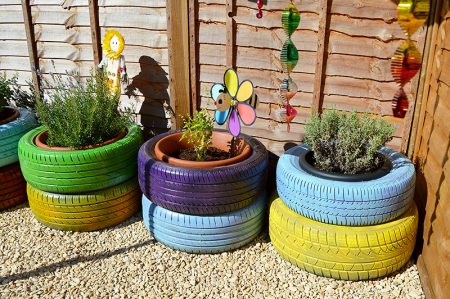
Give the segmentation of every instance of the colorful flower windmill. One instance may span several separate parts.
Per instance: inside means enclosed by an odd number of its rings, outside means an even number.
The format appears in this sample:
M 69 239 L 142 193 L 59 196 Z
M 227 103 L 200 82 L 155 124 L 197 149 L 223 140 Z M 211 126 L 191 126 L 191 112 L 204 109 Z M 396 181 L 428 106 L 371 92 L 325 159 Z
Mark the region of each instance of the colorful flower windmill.
M 246 102 L 251 99 L 254 90 L 252 82 L 248 80 L 245 80 L 239 84 L 238 76 L 234 69 L 228 69 L 224 75 L 224 84 L 217 83 L 212 86 L 211 91 L 211 95 L 217 108 L 215 112 L 215 120 L 219 125 L 223 125 L 229 117 L 228 130 L 236 138 L 240 133 L 241 127 L 239 119 L 240 118 L 243 124 L 249 126 L 255 122 L 256 118 L 256 113 L 253 107 Z

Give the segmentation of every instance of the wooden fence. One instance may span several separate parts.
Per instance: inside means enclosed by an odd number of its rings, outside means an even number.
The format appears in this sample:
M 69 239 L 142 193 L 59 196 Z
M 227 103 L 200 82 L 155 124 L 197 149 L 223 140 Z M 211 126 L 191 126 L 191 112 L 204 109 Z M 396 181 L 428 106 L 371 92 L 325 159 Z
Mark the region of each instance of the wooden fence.
M 10 75 L 17 73 L 22 84 L 31 79 L 31 68 L 40 68 L 44 75 L 50 73 L 78 72 L 86 77 L 98 58 L 100 37 L 108 28 L 115 28 L 124 35 L 126 42 L 125 55 L 133 93 L 121 96 L 124 102 L 135 106 L 138 121 L 149 131 L 158 133 L 174 126 L 175 117 L 199 107 L 213 108 L 209 96 L 209 89 L 214 82 L 220 82 L 227 66 L 234 66 L 242 79 L 250 79 L 254 82 L 259 99 L 257 107 L 258 118 L 253 127 L 244 128 L 244 132 L 257 137 L 274 153 L 282 154 L 286 142 L 300 142 L 304 124 L 311 114 L 324 108 L 335 107 L 340 110 L 352 110 L 380 114 L 396 126 L 395 138 L 390 145 L 397 149 L 407 148 L 418 83 L 417 77 L 407 88 L 412 98 L 410 111 L 405 119 L 392 118 L 391 101 L 397 89 L 390 72 L 390 58 L 405 37 L 396 21 L 396 0 L 368 0 L 360 3 L 343 0 L 312 0 L 294 1 L 301 13 L 301 24 L 292 37 L 299 51 L 300 60 L 292 75 L 300 90 L 290 103 L 299 111 L 288 134 L 286 124 L 277 119 L 275 111 L 281 103 L 277 93 L 279 81 L 284 78 L 279 61 L 279 52 L 285 38 L 281 25 L 280 14 L 289 1 L 273 0 L 266 1 L 263 19 L 256 19 L 256 2 L 247 0 L 204 0 L 196 1 L 156 0 L 152 1 L 138 0 L 4 0 L 0 5 L 0 70 Z M 423 50 L 426 30 L 421 29 L 413 36 L 419 43 L 419 49 Z M 25 20 L 29 9 L 29 23 Z M 173 76 L 168 77 L 170 68 Z
M 420 106 L 420 111 L 417 118 L 417 133 L 414 146 L 410 151 L 417 165 L 416 202 L 418 203 L 422 224 L 418 239 L 418 248 L 421 254 L 418 260 L 418 266 L 427 298 L 448 298 L 450 291 L 450 145 L 450 16 L 450 0 L 434 1 L 435 7 L 429 45 L 429 57 Z
M 18 75 L 20 83 L 24 85 L 32 79 L 32 68 L 38 68 L 42 71 L 44 79 L 50 73 L 78 72 L 82 76 L 87 76 L 101 57 L 98 48 L 101 42 L 101 38 L 107 29 L 114 28 L 121 32 L 126 40 L 125 54 L 131 86 L 128 95 L 122 95 L 122 99 L 125 104 L 133 105 L 137 115 L 137 121 L 143 124 L 145 128 L 154 133 L 167 130 L 171 127 L 170 116 L 167 33 L 166 10 L 166 0 L 101 0 L 97 1 L 89 0 L 1 0 L 0 5 L 0 71 L 5 71 L 8 76 Z M 27 19 L 27 11 L 29 16 L 29 23 Z
M 232 61 L 242 80 L 249 79 L 254 82 L 259 99 L 257 110 L 258 119 L 252 127 L 244 128 L 244 132 L 257 137 L 275 154 L 283 153 L 285 142 L 299 142 L 302 137 L 305 122 L 313 112 L 317 112 L 324 108 L 334 107 L 340 110 L 366 112 L 382 115 L 396 126 L 395 139 L 389 144 L 398 149 L 403 145 L 407 145 L 418 82 L 417 78 L 405 88 L 412 96 L 410 112 L 404 120 L 392 117 L 391 101 L 398 88 L 393 80 L 390 70 L 390 57 L 406 37 L 396 21 L 397 1 L 383 0 L 371 0 L 360 2 L 341 0 L 312 0 L 294 1 L 301 13 L 301 22 L 299 28 L 292 36 L 292 40 L 299 50 L 299 62 L 292 75 L 300 90 L 290 103 L 300 112 L 291 125 L 291 132 L 287 133 L 287 125 L 277 119 L 275 112 L 281 102 L 277 93 L 279 82 L 287 76 L 282 73 L 279 58 L 279 52 L 286 37 L 281 27 L 281 13 L 290 1 L 271 0 L 266 1 L 263 19 L 257 19 L 255 15 L 257 11 L 255 1 L 241 0 L 200 0 L 194 13 L 189 16 L 195 19 L 198 30 L 195 42 L 198 53 L 198 71 L 192 79 L 199 82 L 199 91 L 201 106 L 214 109 L 209 98 L 209 89 L 212 83 L 222 81 L 222 75 L 227 66 L 231 66 L 227 61 L 227 54 L 232 56 L 228 61 Z M 426 28 L 422 28 L 412 37 L 419 42 L 419 50 L 423 50 Z

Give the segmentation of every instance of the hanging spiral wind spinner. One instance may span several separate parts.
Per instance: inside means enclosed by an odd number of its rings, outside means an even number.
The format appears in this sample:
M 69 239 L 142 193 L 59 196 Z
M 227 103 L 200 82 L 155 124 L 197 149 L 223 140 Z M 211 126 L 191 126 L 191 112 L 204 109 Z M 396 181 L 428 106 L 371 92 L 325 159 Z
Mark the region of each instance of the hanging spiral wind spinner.
M 282 14 L 282 27 L 287 36 L 287 38 L 284 43 L 280 55 L 280 59 L 283 71 L 287 73 L 287 78 L 282 81 L 279 87 L 280 96 L 282 101 L 282 107 L 276 111 L 276 113 L 279 119 L 287 123 L 287 131 L 290 132 L 290 124 L 297 114 L 297 110 L 290 105 L 290 101 L 298 91 L 298 85 L 291 79 L 290 74 L 297 64 L 298 62 L 298 51 L 291 39 L 291 36 L 299 26 L 300 22 L 300 13 L 291 0 L 291 2 L 284 10 Z
M 429 13 L 430 5 L 429 0 L 400 0 L 397 10 L 398 10 L 398 22 L 408 39 L 402 43 L 399 48 L 395 51 L 394 55 L 391 59 L 391 71 L 395 81 L 400 87 L 398 91 L 395 95 L 392 104 L 393 113 L 395 117 L 405 118 L 406 113 L 409 105 L 407 96 L 403 88 L 417 73 L 421 66 L 422 57 L 415 45 L 415 42 L 411 40 L 411 36 L 425 23 Z

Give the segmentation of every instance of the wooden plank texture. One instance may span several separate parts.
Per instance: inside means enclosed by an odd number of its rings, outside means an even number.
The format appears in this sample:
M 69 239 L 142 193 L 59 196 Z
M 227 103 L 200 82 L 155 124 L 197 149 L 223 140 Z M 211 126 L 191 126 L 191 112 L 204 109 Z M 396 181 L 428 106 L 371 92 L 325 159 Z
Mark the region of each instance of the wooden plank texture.
M 182 128 L 182 120 L 181 116 L 185 116 L 191 113 L 190 91 L 189 58 L 189 39 L 188 26 L 189 22 L 188 17 L 188 5 L 187 1 L 181 1 L 169 0 L 167 3 L 167 26 L 168 38 L 169 60 L 169 69 L 171 74 L 170 79 L 170 101 L 172 108 L 177 115 L 174 115 L 175 125 L 173 128 Z
M 324 82 L 328 56 L 328 40 L 329 36 L 328 34 L 329 24 L 331 17 L 329 13 L 331 4 L 331 0 L 320 0 L 320 10 L 319 14 L 320 22 L 319 20 L 318 41 L 319 41 L 317 53 L 315 73 L 314 86 L 312 109 L 312 113 L 315 114 L 321 113 L 322 109 L 323 94 L 324 88 Z
M 436 1 L 433 27 L 431 31 L 430 48 L 424 84 L 422 91 L 422 102 L 417 122 L 417 131 L 415 141 L 412 145 L 414 159 L 417 165 L 417 171 L 418 183 L 416 189 L 416 199 L 420 208 L 420 213 L 423 217 L 423 229 L 419 230 L 423 232 L 419 239 L 421 254 L 420 258 L 419 271 L 427 295 L 431 298 L 446 298 L 450 292 L 450 275 L 448 268 L 450 261 L 450 219 L 450 125 L 448 116 L 450 112 L 449 96 L 450 92 L 450 70 L 448 66 L 450 59 L 450 52 L 446 48 L 450 43 L 450 22 L 448 18 L 450 9 L 450 1 Z
M 99 20 L 98 5 L 98 1 L 96 0 L 89 0 L 89 5 L 90 25 L 91 33 L 94 64 L 97 65 L 100 63 L 102 57 L 102 53 L 100 31 Z
M 39 67 L 39 63 L 36 44 L 33 23 L 30 4 L 28 0 L 22 0 L 23 22 L 24 22 L 27 41 L 29 61 L 31 67 L 32 77 L 33 83 L 35 90 L 40 90 L 40 80 L 38 76 Z

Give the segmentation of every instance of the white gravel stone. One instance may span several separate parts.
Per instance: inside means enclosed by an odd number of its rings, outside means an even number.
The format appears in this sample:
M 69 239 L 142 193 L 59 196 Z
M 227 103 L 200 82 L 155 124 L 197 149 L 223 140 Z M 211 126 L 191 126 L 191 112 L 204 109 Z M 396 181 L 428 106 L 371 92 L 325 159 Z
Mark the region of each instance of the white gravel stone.
M 266 232 L 246 247 L 231 252 L 214 255 L 201 255 L 189 254 L 172 250 L 153 240 L 145 228 L 139 215 L 118 226 L 97 232 L 84 233 L 64 232 L 48 228 L 40 224 L 33 216 L 28 206 L 24 204 L 16 208 L 0 213 L 0 298 L 269 298 L 424 298 L 416 267 L 411 261 L 398 273 L 378 280 L 358 282 L 341 281 L 320 277 L 303 271 L 282 259 L 271 244 Z

